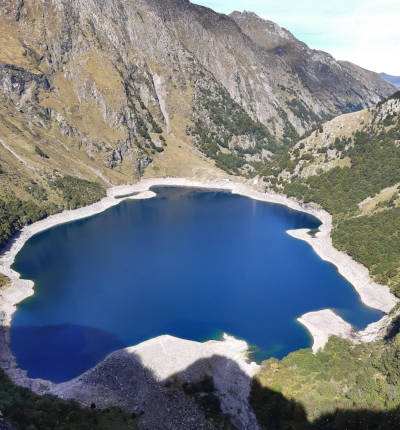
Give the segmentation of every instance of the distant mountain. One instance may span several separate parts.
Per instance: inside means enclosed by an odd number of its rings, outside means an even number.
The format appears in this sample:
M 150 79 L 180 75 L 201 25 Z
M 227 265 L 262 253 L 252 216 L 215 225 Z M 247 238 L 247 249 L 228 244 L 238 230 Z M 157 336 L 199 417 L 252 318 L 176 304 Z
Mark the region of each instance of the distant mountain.
M 394 76 L 384 73 L 380 73 L 380 76 L 388 82 L 395 86 L 396 88 L 400 90 L 400 76 Z

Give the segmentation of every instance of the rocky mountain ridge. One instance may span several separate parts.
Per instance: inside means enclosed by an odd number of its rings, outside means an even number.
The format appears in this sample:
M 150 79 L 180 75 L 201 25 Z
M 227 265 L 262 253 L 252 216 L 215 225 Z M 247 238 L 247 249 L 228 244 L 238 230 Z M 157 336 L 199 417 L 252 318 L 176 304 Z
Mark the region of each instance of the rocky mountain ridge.
M 222 15 L 184 0 L 142 0 L 135 2 L 124 0 L 103 1 L 29 0 L 21 2 L 2 0 L 0 16 L 1 27 L 0 38 L 1 108 L 0 139 L 34 169 L 23 169 L 22 175 L 37 182 L 48 191 L 48 177 L 54 170 L 105 184 L 129 182 L 143 174 L 148 166 L 152 173 L 189 174 L 195 169 L 213 169 L 213 164 L 202 158 L 201 153 L 216 161 L 218 167 L 233 172 L 253 171 L 252 163 L 264 160 L 281 145 L 289 145 L 318 122 L 341 113 L 370 106 L 393 92 L 393 87 L 377 75 L 350 64 L 337 62 L 327 54 L 312 50 L 277 25 L 246 12 Z M 0 156 L 13 169 L 22 167 L 2 145 Z M 7 183 L 18 195 L 18 186 L 12 181 Z

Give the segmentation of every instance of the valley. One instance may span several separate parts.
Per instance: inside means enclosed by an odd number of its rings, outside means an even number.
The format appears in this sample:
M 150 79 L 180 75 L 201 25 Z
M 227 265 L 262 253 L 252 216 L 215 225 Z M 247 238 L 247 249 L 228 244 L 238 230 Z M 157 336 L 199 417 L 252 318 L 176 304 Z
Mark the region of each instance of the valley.
M 170 429 L 359 429 L 393 429 L 400 421 L 399 373 L 400 219 L 400 96 L 393 76 L 375 73 L 307 46 L 286 29 L 251 12 L 234 12 L 227 16 L 184 0 L 88 0 L 0 0 L 0 247 L 1 369 L 0 408 L 5 420 L 18 429 L 73 428 Z M 256 209 L 270 201 L 320 218 L 321 226 L 290 225 L 287 239 L 303 250 L 287 260 L 298 265 L 309 252 L 335 265 L 342 276 L 350 282 L 368 309 L 376 318 L 366 319 L 362 326 L 379 319 L 377 309 L 386 315 L 363 332 L 349 325 L 345 307 L 354 300 L 341 293 L 343 308 L 327 310 L 328 301 L 295 313 L 313 336 L 314 346 L 303 341 L 296 347 L 261 357 L 262 363 L 250 363 L 248 343 L 228 336 L 217 341 L 175 333 L 187 341 L 158 332 L 133 342 L 139 345 L 117 351 L 73 375 L 78 377 L 57 385 L 45 379 L 30 379 L 17 363 L 10 349 L 10 326 L 17 304 L 33 294 L 33 281 L 21 278 L 11 267 L 18 252 L 41 232 L 65 223 L 85 223 L 133 203 L 145 208 L 157 201 L 151 185 L 188 186 L 229 191 Z M 315 276 L 307 286 L 322 293 L 317 284 L 330 285 L 323 276 Z M 249 218 L 232 235 L 250 232 L 255 218 Z M 265 320 L 257 328 L 259 342 L 268 335 Z M 233 313 L 247 323 L 253 315 L 241 316 L 238 310 Z M 160 215 L 157 226 L 168 221 Z M 254 291 L 253 300 L 263 308 Z M 335 271 L 332 276 L 346 283 Z M 47 273 L 45 261 L 40 273 Z M 221 223 L 229 225 L 228 215 Z

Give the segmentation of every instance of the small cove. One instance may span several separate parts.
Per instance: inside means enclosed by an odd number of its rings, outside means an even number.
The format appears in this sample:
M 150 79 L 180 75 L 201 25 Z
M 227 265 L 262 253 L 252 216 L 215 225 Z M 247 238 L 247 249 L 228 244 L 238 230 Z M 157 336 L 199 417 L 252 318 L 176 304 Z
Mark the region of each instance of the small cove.
M 96 216 L 55 227 L 31 238 L 17 256 L 14 267 L 25 278 L 35 280 L 35 294 L 19 305 L 11 326 L 11 346 L 20 367 L 28 370 L 28 375 L 60 382 L 78 375 L 95 364 L 111 351 L 166 333 L 176 336 L 199 341 L 219 337 L 223 331 L 246 340 L 256 348 L 253 358 L 259 361 L 271 356 L 281 357 L 296 349 L 309 346 L 311 341 L 306 331 L 295 319 L 303 313 L 328 307 L 333 308 L 344 318 L 359 328 L 379 319 L 381 313 L 364 306 L 351 286 L 337 272 L 334 266 L 321 260 L 306 243 L 292 238 L 284 232 L 289 229 L 318 227 L 319 221 L 309 215 L 277 205 L 260 202 L 225 192 L 195 189 L 159 187 L 154 189 L 158 197 L 148 200 L 126 201 Z

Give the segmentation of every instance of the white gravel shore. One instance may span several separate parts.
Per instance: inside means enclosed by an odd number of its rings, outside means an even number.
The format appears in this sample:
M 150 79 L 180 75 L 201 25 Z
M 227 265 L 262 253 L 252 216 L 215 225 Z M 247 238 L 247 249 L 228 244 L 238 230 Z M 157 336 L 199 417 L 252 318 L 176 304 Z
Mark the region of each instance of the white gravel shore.
M 313 238 L 307 234 L 307 230 L 297 230 L 288 232 L 291 236 L 305 241 L 311 245 L 316 253 L 323 259 L 330 262 L 336 266 L 343 277 L 351 283 L 366 305 L 387 313 L 394 307 L 398 300 L 391 294 L 388 287 L 377 284 L 371 280 L 367 269 L 347 255 L 338 251 L 333 247 L 330 235 L 332 224 L 332 218 L 328 213 L 311 205 L 306 205 L 277 194 L 258 191 L 251 185 L 224 180 L 210 181 L 199 181 L 182 178 L 156 178 L 143 180 L 136 184 L 113 187 L 107 190 L 107 197 L 92 205 L 70 211 L 65 211 L 23 228 L 10 245 L 0 256 L 0 271 L 11 279 L 10 284 L 0 292 L 0 311 L 2 315 L 2 326 L 10 326 L 12 317 L 18 303 L 33 294 L 33 282 L 29 280 L 21 280 L 20 275 L 11 268 L 16 256 L 28 239 L 38 233 L 60 224 L 92 216 L 120 203 L 123 199 L 137 199 L 150 198 L 156 195 L 148 189 L 153 186 L 180 186 L 216 189 L 222 189 L 260 201 L 281 204 L 293 209 L 308 213 L 320 219 L 322 223 L 319 233 Z M 344 337 L 355 338 L 349 332 L 348 326 L 338 324 L 338 316 L 332 311 L 323 310 L 319 315 L 316 321 L 314 313 L 305 314 L 299 320 L 310 332 L 314 339 L 314 350 L 324 346 L 330 334 L 338 334 Z M 335 326 L 341 326 L 339 330 L 330 330 Z M 366 340 L 373 340 L 373 335 L 369 335 Z M 127 196 L 120 198 L 115 198 L 119 196 Z M 133 193 L 139 194 L 128 196 Z
M 312 348 L 314 353 L 324 348 L 330 336 L 336 336 L 348 339 L 355 343 L 370 342 L 384 337 L 386 331 L 392 320 L 392 316 L 386 315 L 378 321 L 370 324 L 363 330 L 355 331 L 353 326 L 344 320 L 330 309 L 325 309 L 319 311 L 311 312 L 304 314 L 297 320 L 303 324 L 312 335 L 313 339 L 313 344 Z
M 224 414 L 228 414 L 233 425 L 239 430 L 259 430 L 255 414 L 249 402 L 252 378 L 259 371 L 259 365 L 248 361 L 248 346 L 246 342 L 224 334 L 222 340 L 199 342 L 181 339 L 167 335 L 158 336 L 131 347 L 115 351 L 95 366 L 76 378 L 69 381 L 48 387 L 48 392 L 64 399 L 74 399 L 86 406 L 95 403 L 97 407 L 104 408 L 117 405 L 128 411 L 142 415 L 141 427 L 148 429 L 173 429 L 178 423 L 180 429 L 201 429 L 210 427 L 204 425 L 204 417 L 198 410 L 191 396 L 185 396 L 185 385 L 202 383 L 212 377 L 212 393 L 219 399 L 220 407 Z

